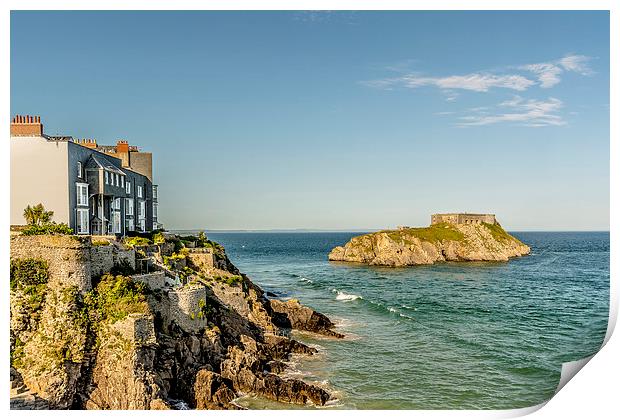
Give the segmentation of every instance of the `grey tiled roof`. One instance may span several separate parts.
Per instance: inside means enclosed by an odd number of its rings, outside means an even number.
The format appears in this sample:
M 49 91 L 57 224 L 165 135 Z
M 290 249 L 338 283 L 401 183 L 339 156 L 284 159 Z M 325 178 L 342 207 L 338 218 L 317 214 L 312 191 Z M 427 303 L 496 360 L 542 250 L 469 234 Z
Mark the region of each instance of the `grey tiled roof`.
M 93 167 L 107 170 L 108 171 L 122 175 L 127 175 L 122 170 L 110 162 L 104 157 L 100 156 L 97 156 L 93 153 L 88 160 L 86 164 L 86 168 L 93 168 Z

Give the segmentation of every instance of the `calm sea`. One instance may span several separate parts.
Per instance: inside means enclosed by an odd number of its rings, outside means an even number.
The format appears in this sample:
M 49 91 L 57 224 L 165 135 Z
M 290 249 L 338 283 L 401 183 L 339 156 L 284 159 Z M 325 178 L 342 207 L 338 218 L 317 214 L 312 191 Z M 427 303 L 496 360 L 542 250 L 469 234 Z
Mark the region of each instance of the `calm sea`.
M 328 262 L 327 255 L 332 247 L 343 244 L 358 233 L 212 233 L 209 237 L 225 246 L 232 261 L 256 283 L 266 290 L 284 298 L 294 297 L 329 316 L 348 337 L 342 341 L 301 334 L 295 336 L 320 350 L 318 356 L 292 359 L 288 375 L 316 382 L 331 390 L 339 399 L 329 404 L 334 408 L 385 409 L 500 409 L 532 406 L 551 397 L 558 384 L 562 363 L 591 355 L 599 349 L 606 331 L 609 305 L 609 232 L 559 233 L 528 232 L 513 234 L 532 247 L 532 255 L 504 263 L 451 263 L 405 268 L 384 268 Z M 239 402 L 251 408 L 295 408 L 247 396 Z

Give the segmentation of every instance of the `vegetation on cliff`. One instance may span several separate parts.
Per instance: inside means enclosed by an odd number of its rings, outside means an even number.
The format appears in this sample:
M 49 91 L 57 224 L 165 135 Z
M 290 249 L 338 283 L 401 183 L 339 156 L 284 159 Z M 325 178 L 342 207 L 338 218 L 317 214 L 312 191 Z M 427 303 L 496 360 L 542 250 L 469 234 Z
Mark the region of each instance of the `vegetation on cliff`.
M 90 311 L 94 311 L 98 318 L 106 322 L 111 323 L 124 318 L 133 313 L 147 313 L 149 309 L 147 302 L 147 295 L 150 291 L 144 283 L 135 281 L 126 276 L 120 275 L 105 274 L 93 290 L 89 292 L 85 295 L 84 301 Z
M 11 366 L 23 379 L 23 384 L 51 408 L 138 409 L 171 408 L 176 400 L 181 399 L 196 408 L 236 408 L 232 400 L 242 391 L 285 402 L 325 404 L 330 394 L 321 388 L 298 380 L 278 376 L 286 367 L 285 361 L 294 353 L 314 354 L 315 350 L 290 338 L 287 329 L 294 328 L 340 338 L 328 318 L 298 303 L 281 305 L 266 298 L 265 293 L 231 263 L 220 245 L 208 240 L 204 234 L 182 238 L 168 233 L 156 232 L 152 235 L 142 234 L 130 242 L 162 277 L 159 281 L 155 271 L 147 276 L 136 274 L 133 265 L 114 262 L 102 276 L 91 268 L 102 264 L 95 257 L 123 245 L 116 242 L 101 248 L 89 238 L 78 241 L 69 237 L 12 238 L 12 251 L 21 256 L 44 256 L 43 259 L 14 257 L 11 263 Z M 217 383 L 217 390 L 208 391 Z
M 465 239 L 464 234 L 454 227 L 454 226 L 447 223 L 439 223 L 428 227 L 410 228 L 411 227 L 394 230 L 380 231 L 386 233 L 393 240 L 398 242 L 411 243 L 414 237 L 423 241 L 436 242 L 448 240 L 455 241 L 461 241 Z

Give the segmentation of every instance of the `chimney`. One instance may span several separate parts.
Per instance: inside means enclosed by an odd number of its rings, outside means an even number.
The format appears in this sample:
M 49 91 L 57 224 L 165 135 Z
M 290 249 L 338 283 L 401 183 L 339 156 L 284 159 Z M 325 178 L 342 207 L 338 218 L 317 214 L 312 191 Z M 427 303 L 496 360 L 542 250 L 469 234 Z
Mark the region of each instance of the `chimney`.
M 93 149 L 97 148 L 97 143 L 95 139 L 74 139 L 73 142 L 81 145 L 88 148 Z
M 43 136 L 43 126 L 40 119 L 40 116 L 33 116 L 27 115 L 25 116 L 17 115 L 11 120 L 10 131 L 11 136 Z
M 118 140 L 116 146 L 116 153 L 128 153 L 129 151 L 129 145 L 127 141 L 123 140 Z

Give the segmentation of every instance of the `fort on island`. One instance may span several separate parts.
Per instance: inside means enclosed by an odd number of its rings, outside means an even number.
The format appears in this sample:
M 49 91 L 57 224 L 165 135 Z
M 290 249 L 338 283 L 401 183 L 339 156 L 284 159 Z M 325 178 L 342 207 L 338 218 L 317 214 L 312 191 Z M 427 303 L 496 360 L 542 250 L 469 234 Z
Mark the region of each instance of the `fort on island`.
M 482 224 L 480 223 L 494 224 L 496 223 L 496 219 L 494 214 L 483 214 L 461 213 L 445 213 L 441 214 L 431 214 L 431 225 L 442 223 L 461 224 Z

